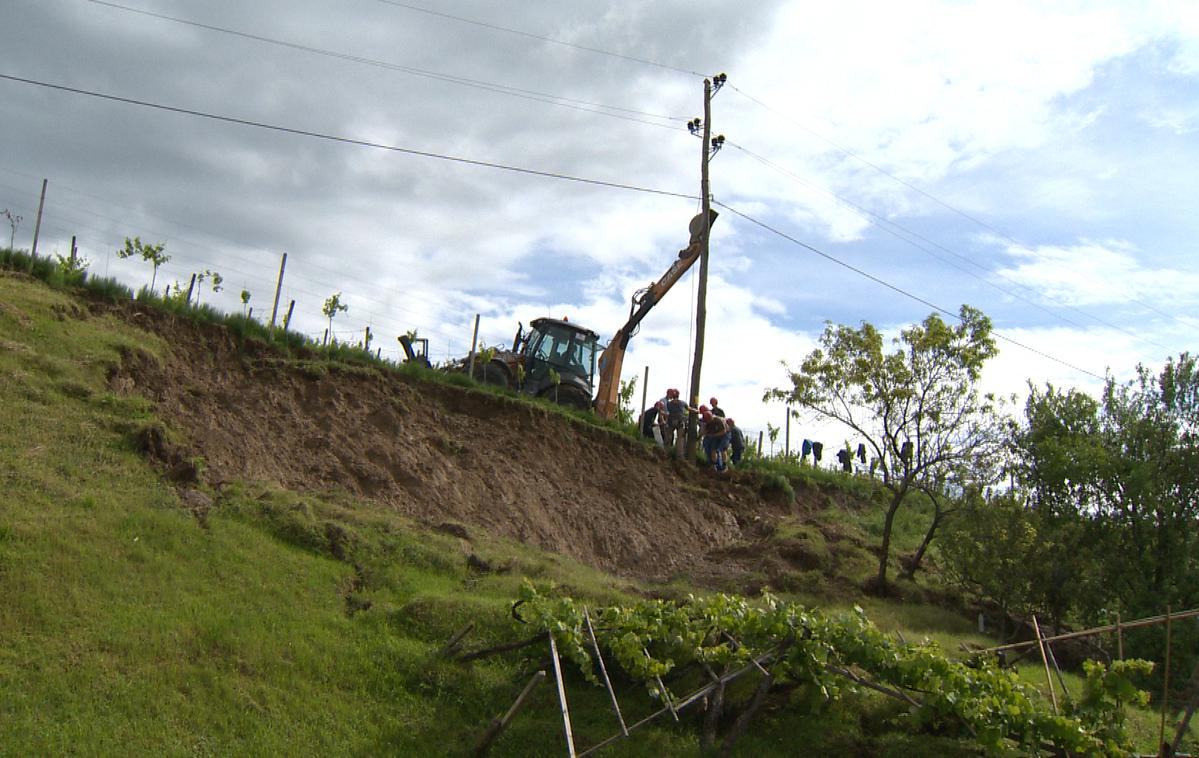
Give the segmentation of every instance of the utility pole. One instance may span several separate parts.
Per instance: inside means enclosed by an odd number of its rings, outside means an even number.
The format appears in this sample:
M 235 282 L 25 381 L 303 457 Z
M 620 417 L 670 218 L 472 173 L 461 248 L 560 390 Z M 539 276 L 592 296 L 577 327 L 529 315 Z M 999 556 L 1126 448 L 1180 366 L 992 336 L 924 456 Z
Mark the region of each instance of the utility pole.
M 711 101 L 713 92 L 712 81 L 706 78 L 703 83 L 704 89 L 704 114 L 702 124 L 701 187 L 703 232 L 696 309 L 696 324 L 695 345 L 689 399 L 689 408 L 697 408 L 699 404 L 700 383 L 706 323 L 706 299 L 709 257 L 710 209 L 709 163 L 711 156 Z M 695 411 L 689 411 L 686 440 L 686 455 L 688 460 L 694 460 L 698 435 L 698 418 Z M 725 82 L 722 74 L 716 77 L 719 87 Z

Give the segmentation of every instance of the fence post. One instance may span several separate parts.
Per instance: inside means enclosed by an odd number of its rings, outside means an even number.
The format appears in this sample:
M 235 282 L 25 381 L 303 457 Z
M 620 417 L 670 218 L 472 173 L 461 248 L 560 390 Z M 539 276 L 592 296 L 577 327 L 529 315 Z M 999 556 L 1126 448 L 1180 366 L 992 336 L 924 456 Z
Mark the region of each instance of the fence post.
M 476 349 L 480 319 L 480 314 L 476 314 L 469 356 L 468 367 L 468 375 L 473 377 L 475 361 Z
M 278 277 L 277 284 L 269 327 L 273 329 L 275 325 L 282 284 L 287 257 L 287 253 L 283 253 Z
M 283 325 L 284 331 L 288 330 L 293 311 L 294 309 L 295 301 L 293 298 L 290 302 L 288 309 L 283 321 Z
M 641 416 L 638 417 L 638 422 L 645 413 L 647 406 L 647 397 L 649 377 L 649 368 L 648 364 L 645 368 L 644 382 L 641 411 Z
M 40 227 L 42 219 L 48 180 L 44 178 L 43 181 L 36 220 L 31 252 L 30 270 L 32 271 L 32 265 L 33 261 L 37 256 L 37 250 L 40 233 Z
M 71 269 L 74 270 L 77 256 L 76 235 L 72 235 L 69 259 Z
M 191 278 L 187 292 L 187 297 L 186 301 L 189 306 L 196 280 L 196 275 L 197 274 L 193 273 Z
M 788 405 L 786 409 L 785 436 L 785 457 L 789 459 L 790 451 L 790 423 L 791 419 L 790 408 Z

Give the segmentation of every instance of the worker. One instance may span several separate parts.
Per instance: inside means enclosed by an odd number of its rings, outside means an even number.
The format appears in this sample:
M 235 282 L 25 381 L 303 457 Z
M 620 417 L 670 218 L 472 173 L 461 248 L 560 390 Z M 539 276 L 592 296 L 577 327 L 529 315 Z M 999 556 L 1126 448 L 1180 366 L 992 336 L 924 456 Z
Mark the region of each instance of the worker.
M 659 427 L 663 424 L 664 410 L 664 402 L 660 401 L 644 412 L 639 422 L 639 428 L 642 436 L 648 439 L 655 439 L 655 427 Z
M 722 473 L 727 470 L 724 460 L 724 453 L 729 445 L 729 438 L 728 429 L 723 419 L 714 415 L 707 406 L 701 405 L 699 409 L 703 434 L 703 447 L 708 460 L 714 466 L 716 471 Z
M 726 418 L 726 425 L 729 435 L 731 454 L 730 460 L 733 465 L 739 465 L 745 448 L 745 444 L 743 432 L 736 424 L 735 420 L 731 418 Z
M 725 418 L 726 415 L 724 410 L 718 406 L 718 401 L 716 397 L 711 397 L 709 401 L 710 410 L 713 415 L 723 418 Z
M 672 388 L 667 391 L 668 399 L 666 403 L 667 419 L 667 430 L 666 439 L 668 448 L 678 444 L 684 434 L 687 406 L 681 399 L 681 395 L 678 389 Z

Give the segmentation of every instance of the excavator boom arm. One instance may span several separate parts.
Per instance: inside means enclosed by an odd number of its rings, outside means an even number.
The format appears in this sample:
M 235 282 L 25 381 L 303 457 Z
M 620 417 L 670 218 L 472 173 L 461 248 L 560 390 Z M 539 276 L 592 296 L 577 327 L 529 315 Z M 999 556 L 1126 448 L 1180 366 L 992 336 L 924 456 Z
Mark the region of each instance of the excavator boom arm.
M 707 225 L 703 224 L 702 214 L 695 215 L 690 224 L 691 241 L 688 247 L 680 251 L 678 257 L 660 278 L 634 300 L 629 319 L 616 333 L 599 359 L 599 381 L 595 403 L 596 413 L 606 420 L 614 417 L 619 406 L 620 377 L 624 354 L 631 336 L 648 313 L 700 257 L 704 247 L 705 235 L 719 213 L 711 209 Z

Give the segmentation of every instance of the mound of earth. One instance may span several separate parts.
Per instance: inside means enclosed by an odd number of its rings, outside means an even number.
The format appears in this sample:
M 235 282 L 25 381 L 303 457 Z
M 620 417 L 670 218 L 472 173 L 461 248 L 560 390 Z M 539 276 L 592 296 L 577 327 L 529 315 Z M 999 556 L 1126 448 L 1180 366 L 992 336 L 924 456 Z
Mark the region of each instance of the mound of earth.
M 692 574 L 707 554 L 746 540 L 764 511 L 778 511 L 760 498 L 755 489 L 670 460 L 659 451 L 612 432 L 570 420 L 527 403 L 378 370 L 286 362 L 256 343 L 238 345 L 227 329 L 137 307 L 126 313 L 137 325 L 162 335 L 174 351 L 162 362 L 141 353 L 129 353 L 109 378 L 113 390 L 147 396 L 171 430 L 184 438 L 181 448 L 163 452 L 161 439 L 149 447 L 175 472 L 183 459 L 202 458 L 199 475 L 215 487 L 226 481 L 264 481 L 297 490 L 343 489 L 433 526 L 450 520 L 566 555 L 615 573 L 661 578 L 685 569 Z

